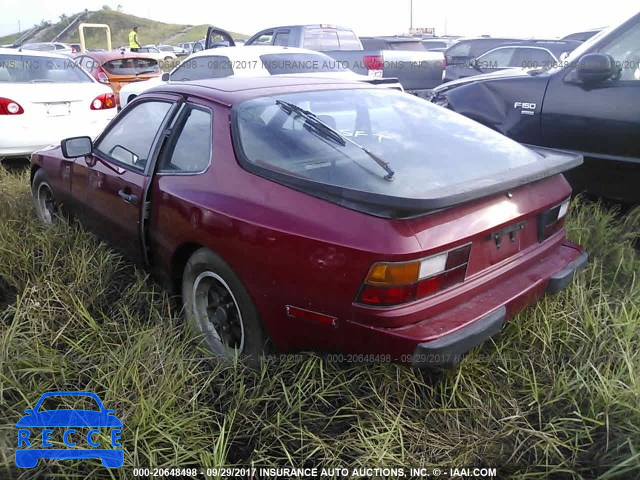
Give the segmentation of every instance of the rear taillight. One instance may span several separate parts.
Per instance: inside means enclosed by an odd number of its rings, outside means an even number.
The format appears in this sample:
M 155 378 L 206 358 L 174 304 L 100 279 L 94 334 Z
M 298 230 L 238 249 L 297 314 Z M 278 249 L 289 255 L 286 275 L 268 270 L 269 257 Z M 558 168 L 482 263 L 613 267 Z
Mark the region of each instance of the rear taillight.
M 8 98 L 0 97 L 0 115 L 19 115 L 24 113 L 24 110 L 21 105 L 14 101 Z
M 384 63 L 382 55 L 371 55 L 369 56 L 364 56 L 363 61 L 364 65 L 367 70 L 383 70 L 383 63 Z
M 542 242 L 556 233 L 564 227 L 565 220 L 569 205 L 569 198 L 566 201 L 544 212 L 539 216 L 538 223 L 538 238 L 539 242 Z
M 453 250 L 410 262 L 379 262 L 372 266 L 359 293 L 357 303 L 379 306 L 387 306 L 405 303 L 431 295 L 464 281 L 471 249 L 471 243 Z
M 116 102 L 114 94 L 110 93 L 105 93 L 107 94 L 102 94 L 98 96 L 92 101 L 90 106 L 91 110 L 101 110 L 115 108 L 116 106 Z
M 109 84 L 109 79 L 106 73 L 102 68 L 103 67 L 97 67 L 97 68 L 94 73 L 95 78 L 96 78 L 100 83 Z

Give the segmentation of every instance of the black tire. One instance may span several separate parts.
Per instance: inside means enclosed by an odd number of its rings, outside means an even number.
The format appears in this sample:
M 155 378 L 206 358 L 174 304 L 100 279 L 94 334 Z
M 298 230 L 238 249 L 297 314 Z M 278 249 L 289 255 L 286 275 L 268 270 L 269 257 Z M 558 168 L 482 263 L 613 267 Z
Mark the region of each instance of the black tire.
M 41 223 L 45 225 L 50 226 L 57 222 L 61 218 L 63 213 L 60 205 L 56 199 L 51 188 L 48 177 L 42 169 L 38 169 L 34 176 L 31 187 L 32 189 L 32 194 L 37 216 Z
M 256 308 L 246 289 L 236 274 L 218 255 L 206 248 L 202 248 L 193 253 L 185 266 L 182 279 L 182 298 L 184 314 L 192 334 L 200 338 L 207 349 L 222 360 L 230 360 L 237 356 L 245 363 L 253 368 L 258 368 L 262 357 L 270 352 L 269 337 L 263 326 Z

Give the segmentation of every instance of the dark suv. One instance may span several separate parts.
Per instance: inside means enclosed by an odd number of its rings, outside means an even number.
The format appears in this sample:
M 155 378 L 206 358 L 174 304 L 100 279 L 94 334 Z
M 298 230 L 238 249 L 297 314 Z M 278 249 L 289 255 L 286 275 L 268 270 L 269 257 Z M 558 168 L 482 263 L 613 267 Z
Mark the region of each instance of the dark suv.
M 548 68 L 562 60 L 573 50 L 579 46 L 582 42 L 567 40 L 513 40 L 489 49 L 476 57 L 462 61 L 456 61 L 450 64 L 448 62 L 444 82 L 510 68 Z M 456 52 L 457 43 L 449 49 L 445 55 L 452 51 Z
M 474 119 L 522 143 L 562 149 L 579 153 L 584 156 L 584 165 L 564 174 L 576 190 L 588 190 L 594 194 L 631 203 L 640 203 L 640 115 L 638 107 L 640 96 L 640 13 L 618 25 L 600 32 L 573 51 L 567 58 L 550 68 L 526 70 L 507 70 L 451 82 L 434 89 L 431 101 Z

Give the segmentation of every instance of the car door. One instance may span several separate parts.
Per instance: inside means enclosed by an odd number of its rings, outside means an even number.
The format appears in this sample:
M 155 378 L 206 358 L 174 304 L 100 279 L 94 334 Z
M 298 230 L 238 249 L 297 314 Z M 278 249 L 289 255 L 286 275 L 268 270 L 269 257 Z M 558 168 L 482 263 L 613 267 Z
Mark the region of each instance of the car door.
M 188 202 L 199 196 L 198 192 L 206 191 L 210 184 L 206 179 L 206 174 L 211 164 L 213 149 L 213 111 L 208 105 L 190 99 L 182 108 L 171 126 L 171 135 L 167 140 L 158 159 L 158 163 L 152 182 L 150 195 L 153 200 L 153 207 L 151 211 L 149 238 L 155 258 L 162 259 L 171 258 L 172 247 L 180 243 L 180 238 L 189 232 L 193 231 L 195 219 L 199 218 L 201 209 L 191 207 Z
M 621 71 L 619 76 L 596 84 L 584 85 L 577 77 L 575 68 L 571 66 L 552 76 L 546 94 L 542 110 L 542 129 L 543 145 L 582 152 L 585 158 L 584 166 L 567 173 L 576 190 L 586 188 L 593 193 L 610 198 L 617 198 L 636 203 L 640 202 L 640 114 L 638 107 L 640 96 L 640 23 L 635 23 L 620 35 L 600 47 L 597 52 L 612 55 Z
M 272 45 L 273 42 L 274 32 L 273 28 L 268 30 L 262 31 L 256 34 L 245 43 L 246 46 L 257 45 Z
M 143 263 L 142 226 L 146 192 L 152 170 L 163 136 L 164 129 L 174 109 L 175 101 L 169 98 L 147 100 L 137 104 L 115 120 L 95 143 L 92 155 L 75 160 L 73 168 L 72 191 L 75 212 L 86 225 L 115 248 L 136 262 Z
M 225 46 L 235 46 L 235 43 L 230 33 L 224 30 L 218 29 L 214 27 L 208 27 L 207 32 L 206 41 L 204 47 L 205 49 L 209 49 L 214 48 Z

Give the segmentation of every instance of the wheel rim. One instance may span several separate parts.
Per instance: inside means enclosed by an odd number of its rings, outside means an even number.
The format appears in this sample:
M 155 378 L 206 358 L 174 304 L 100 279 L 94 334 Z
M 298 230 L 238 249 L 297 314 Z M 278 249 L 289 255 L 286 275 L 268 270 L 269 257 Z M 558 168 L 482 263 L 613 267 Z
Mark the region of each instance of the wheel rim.
M 42 221 L 47 224 L 52 224 L 54 217 L 59 214 L 59 209 L 54 196 L 48 184 L 44 183 L 41 183 L 38 188 L 37 193 L 37 202 L 38 208 Z
M 193 311 L 198 325 L 203 333 L 207 335 L 207 341 L 215 352 L 229 356 L 243 352 L 244 342 L 244 330 L 242 316 L 236 299 L 227 283 L 218 275 L 209 271 L 200 274 L 195 280 L 193 288 Z

